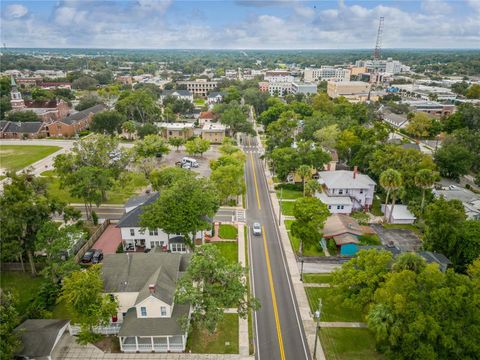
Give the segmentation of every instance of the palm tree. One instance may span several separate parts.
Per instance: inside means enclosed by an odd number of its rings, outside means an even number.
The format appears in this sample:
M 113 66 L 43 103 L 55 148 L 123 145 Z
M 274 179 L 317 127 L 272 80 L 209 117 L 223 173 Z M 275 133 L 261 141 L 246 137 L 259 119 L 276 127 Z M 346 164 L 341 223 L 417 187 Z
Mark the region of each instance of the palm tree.
M 311 177 L 311 167 L 307 165 L 300 165 L 296 172 L 302 179 L 303 187 L 303 196 L 305 196 L 305 183 L 307 179 Z
M 425 195 L 426 189 L 431 188 L 433 185 L 435 181 L 436 176 L 434 172 L 432 170 L 428 169 L 421 169 L 416 173 L 415 178 L 415 185 L 420 188 L 422 189 L 421 211 L 422 214 L 423 212 L 424 205 L 425 199 Z
M 136 126 L 134 122 L 132 121 L 127 121 L 123 123 L 121 127 L 124 132 L 128 134 L 128 139 L 131 140 L 132 133 L 133 134 L 134 134 L 136 130 Z
M 321 186 L 319 182 L 317 180 L 311 179 L 305 183 L 305 192 L 306 196 L 314 196 L 315 192 L 319 191 L 321 190 Z
M 389 197 L 393 191 L 392 202 L 392 207 L 390 211 L 389 221 L 391 221 L 395 199 L 396 196 L 395 191 L 401 187 L 403 182 L 401 173 L 396 170 L 390 168 L 381 173 L 380 178 L 380 184 L 387 192 L 385 204 L 385 214 L 386 214 Z

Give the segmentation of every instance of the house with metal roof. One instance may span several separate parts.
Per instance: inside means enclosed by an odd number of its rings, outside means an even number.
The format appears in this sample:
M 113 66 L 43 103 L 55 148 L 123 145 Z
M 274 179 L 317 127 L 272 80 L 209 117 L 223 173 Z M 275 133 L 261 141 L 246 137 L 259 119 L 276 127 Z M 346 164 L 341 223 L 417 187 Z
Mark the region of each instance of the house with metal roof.
M 193 94 L 191 91 L 185 90 L 164 90 L 162 94 L 160 96 L 160 100 L 163 104 L 164 99 L 168 97 L 173 97 L 177 99 L 189 101 L 193 103 Z
M 318 181 L 322 187 L 322 192 L 317 192 L 315 196 L 328 206 L 329 211 L 333 214 L 337 213 L 344 214 L 349 214 L 353 211 L 358 210 L 365 210 L 370 208 L 373 202 L 376 183 L 368 175 L 360 174 L 355 166 L 354 171 L 344 170 L 322 171 L 318 173 Z
M 177 282 L 187 267 L 190 259 L 189 255 L 152 252 L 147 254 L 143 253 L 112 254 L 106 255 L 103 261 L 102 274 L 105 292 L 116 298 L 119 304 L 118 314 L 112 320 L 119 328 L 118 333 L 120 349 L 125 352 L 181 352 L 185 350 L 188 332 L 182 325 L 183 321 L 190 318 L 191 308 L 189 304 L 175 304 L 174 298 Z

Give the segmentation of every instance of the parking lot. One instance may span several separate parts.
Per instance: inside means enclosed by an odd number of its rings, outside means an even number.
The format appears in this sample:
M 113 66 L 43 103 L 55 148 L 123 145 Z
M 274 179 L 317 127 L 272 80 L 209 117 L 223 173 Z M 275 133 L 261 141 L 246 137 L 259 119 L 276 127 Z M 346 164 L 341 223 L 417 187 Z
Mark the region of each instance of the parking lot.
M 370 226 L 372 226 L 377 233 L 383 245 L 394 245 L 403 251 L 416 251 L 420 249 L 422 245 L 421 241 L 418 237 L 413 231 L 406 229 L 385 229 L 382 225 L 374 224 Z
M 180 146 L 180 151 L 177 152 L 176 150 L 172 149 L 169 154 L 162 156 L 161 166 L 175 166 L 176 161 L 181 161 L 183 157 L 189 157 L 193 158 L 198 161 L 199 167 L 197 168 L 193 168 L 191 169 L 204 177 L 208 177 L 211 172 L 209 164 L 211 160 L 215 160 L 222 155 L 218 152 L 219 145 L 212 145 L 210 149 L 205 153 L 201 156 L 191 156 L 185 153 L 184 148 Z

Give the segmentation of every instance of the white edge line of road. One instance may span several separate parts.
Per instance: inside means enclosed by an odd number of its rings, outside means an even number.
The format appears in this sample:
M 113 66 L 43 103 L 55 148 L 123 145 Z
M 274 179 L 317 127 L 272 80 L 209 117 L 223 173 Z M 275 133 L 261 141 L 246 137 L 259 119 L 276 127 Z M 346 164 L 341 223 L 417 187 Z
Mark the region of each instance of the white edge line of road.
M 302 327 L 300 321 L 297 307 L 298 303 L 296 300 L 296 296 L 294 296 L 289 273 L 287 269 L 286 257 L 281 240 L 281 236 L 278 228 L 280 224 L 278 224 L 273 207 L 269 191 L 269 189 L 263 165 L 263 162 L 260 162 L 260 166 L 263 172 L 262 181 L 265 183 L 267 191 L 268 203 L 274 219 L 274 223 L 276 224 L 275 229 L 279 243 L 282 255 L 282 259 L 290 293 L 291 299 L 294 306 L 295 315 L 300 333 L 306 359 L 310 359 L 309 355 L 309 351 L 307 350 L 304 331 L 302 331 Z
M 250 226 L 246 225 L 247 231 L 247 244 L 249 255 L 249 263 L 250 271 L 249 269 L 250 277 L 250 282 L 252 286 L 252 294 L 254 298 L 256 297 L 255 292 L 255 287 L 253 270 L 253 266 L 251 266 L 252 262 L 253 255 L 252 250 L 250 245 L 251 243 L 251 237 Z M 255 354 L 257 359 L 260 360 L 260 356 L 258 334 L 257 309 L 253 313 L 254 317 L 255 331 L 254 338 L 255 336 Z

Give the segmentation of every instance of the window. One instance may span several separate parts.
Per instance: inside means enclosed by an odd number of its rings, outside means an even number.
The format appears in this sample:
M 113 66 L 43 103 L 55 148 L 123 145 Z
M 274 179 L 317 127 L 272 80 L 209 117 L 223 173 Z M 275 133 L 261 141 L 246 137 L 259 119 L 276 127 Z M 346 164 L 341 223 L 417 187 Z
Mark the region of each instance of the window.
M 154 229 L 156 230 L 149 230 L 149 235 L 151 236 L 156 235 L 154 236 L 158 236 L 158 229 Z
M 359 193 L 362 194 L 363 194 L 363 189 L 360 189 Z
M 344 209 L 344 205 L 337 205 L 337 209 L 340 209 L 338 210 L 343 209 Z
M 341 194 L 343 194 L 343 189 L 339 189 L 338 193 Z
M 140 308 L 141 312 L 141 316 L 143 317 L 146 317 L 147 316 L 147 312 L 146 307 L 142 307 Z
M 161 316 L 167 316 L 166 306 L 165 308 L 165 306 L 161 306 L 160 308 L 161 314 Z
M 133 236 L 135 235 L 135 230 L 134 229 L 130 229 L 130 235 Z
M 329 204 L 328 209 L 331 210 L 332 206 L 330 205 Z

